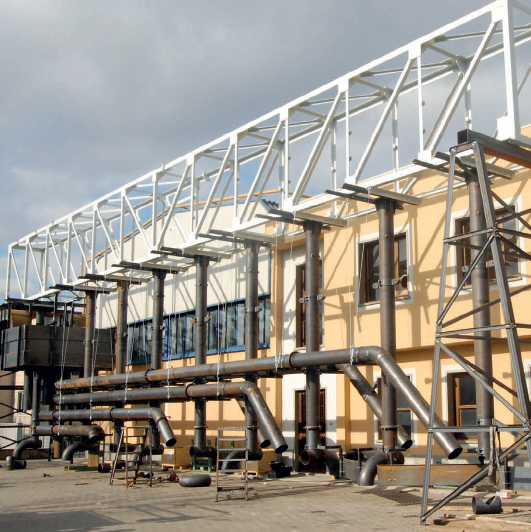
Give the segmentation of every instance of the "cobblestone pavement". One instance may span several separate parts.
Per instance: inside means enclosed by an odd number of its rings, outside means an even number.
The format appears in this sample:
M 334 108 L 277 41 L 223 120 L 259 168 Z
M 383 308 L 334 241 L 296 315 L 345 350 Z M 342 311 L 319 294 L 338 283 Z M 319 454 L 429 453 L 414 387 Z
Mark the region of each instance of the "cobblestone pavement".
M 0 531 L 114 532 L 147 531 L 158 532 L 187 530 L 217 532 L 261 531 L 344 530 L 407 532 L 426 529 L 419 525 L 421 491 L 415 488 L 381 487 L 362 488 L 345 481 L 332 481 L 326 475 L 296 476 L 280 480 L 253 480 L 250 484 L 252 490 L 249 501 L 235 497 L 215 503 L 215 487 L 187 488 L 166 481 L 166 473 L 156 473 L 164 482 L 155 482 L 153 488 L 142 482 L 127 490 L 123 483 L 109 486 L 109 475 L 94 472 L 65 470 L 63 461 L 28 461 L 27 469 L 8 471 L 3 466 L 0 470 Z

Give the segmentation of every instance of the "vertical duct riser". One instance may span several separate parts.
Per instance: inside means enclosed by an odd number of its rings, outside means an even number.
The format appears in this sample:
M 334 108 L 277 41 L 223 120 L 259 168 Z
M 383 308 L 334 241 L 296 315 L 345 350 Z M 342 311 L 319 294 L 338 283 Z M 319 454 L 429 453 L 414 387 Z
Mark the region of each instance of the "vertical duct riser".
M 379 217 L 379 242 L 380 282 L 379 290 L 380 296 L 381 345 L 394 359 L 396 355 L 396 324 L 395 301 L 395 288 L 393 281 L 395 276 L 394 223 L 395 203 L 386 199 L 379 199 L 376 204 Z M 387 377 L 382 373 L 382 396 L 383 418 L 382 423 L 383 445 L 385 452 L 397 448 L 397 395 L 396 390 L 388 381 Z
M 151 364 L 151 368 L 155 370 L 162 368 L 163 340 L 163 320 L 164 298 L 164 284 L 166 273 L 164 270 L 154 270 L 153 275 L 154 287 L 153 302 L 152 341 Z
M 489 301 L 489 283 L 487 263 L 487 257 L 484 253 L 471 273 L 472 297 L 474 310 L 483 307 L 482 309 L 475 313 L 473 318 L 474 328 L 486 328 L 491 326 L 490 310 L 487 305 Z M 475 364 L 482 372 L 487 382 L 492 386 L 492 356 L 491 335 L 489 331 L 475 333 L 474 347 L 475 359 Z M 470 232 L 483 231 L 487 228 L 481 193 L 477 176 L 472 176 L 467 179 L 470 204 Z M 494 398 L 485 387 L 476 381 L 476 400 L 478 425 L 492 426 L 494 415 Z M 471 264 L 478 255 L 478 250 L 484 245 L 487 239 L 487 235 L 484 233 L 475 235 L 470 238 L 471 250 Z M 478 448 L 481 459 L 489 458 L 490 454 L 490 447 L 489 434 L 478 433 Z
M 128 302 L 129 282 L 125 281 L 120 281 L 118 284 L 117 329 L 116 334 L 116 348 L 115 352 L 116 362 L 116 374 L 124 374 L 126 369 L 127 347 L 127 330 L 128 308 Z
M 195 350 L 195 366 L 206 364 L 206 343 L 207 321 L 207 300 L 208 258 L 203 256 L 198 256 L 195 258 L 196 274 L 196 300 L 194 350 Z M 194 442 L 194 448 L 201 451 L 206 449 L 206 404 L 203 398 L 195 401 Z M 196 379 L 196 384 L 201 384 L 204 379 Z
M 246 360 L 252 360 L 257 358 L 258 354 L 258 314 L 259 310 L 258 285 L 258 255 L 259 245 L 253 243 L 248 246 L 246 257 L 246 296 L 245 305 L 246 309 L 245 330 L 245 348 Z M 249 452 L 253 453 L 259 448 L 258 441 L 257 426 L 258 422 L 256 413 L 251 405 L 249 400 L 246 400 L 245 421 L 247 429 L 247 439 Z M 256 376 L 252 375 L 247 375 L 246 380 L 254 384 L 257 382 Z
M 319 244 L 321 229 L 321 224 L 314 222 L 307 222 L 305 226 L 306 248 L 306 274 L 305 279 L 306 301 L 306 352 L 315 352 L 320 350 L 320 323 L 319 314 L 320 302 L 318 297 L 319 293 L 319 278 L 320 274 L 319 253 Z M 319 370 L 313 366 L 307 367 L 306 380 L 306 446 L 310 455 L 317 456 L 317 447 L 319 443 L 320 423 L 320 377 Z
M 97 292 L 87 291 L 86 294 L 86 312 L 85 335 L 84 358 L 84 377 L 89 377 L 93 375 L 94 359 L 94 345 L 95 323 L 96 304 Z

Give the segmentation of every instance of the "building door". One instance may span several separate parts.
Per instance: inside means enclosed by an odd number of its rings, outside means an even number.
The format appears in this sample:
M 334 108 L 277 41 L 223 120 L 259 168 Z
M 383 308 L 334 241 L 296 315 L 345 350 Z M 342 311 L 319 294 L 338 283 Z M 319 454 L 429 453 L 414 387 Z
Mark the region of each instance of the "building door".
M 295 390 L 295 396 L 296 428 L 296 459 L 298 466 L 298 471 L 303 472 L 325 473 L 327 468 L 323 465 L 319 466 L 310 465 L 306 466 L 302 465 L 300 461 L 300 456 L 305 447 L 306 443 L 306 390 Z M 319 445 L 325 446 L 326 442 L 326 408 L 325 397 L 326 399 L 325 389 L 320 389 L 320 417 L 319 422 L 320 426 Z

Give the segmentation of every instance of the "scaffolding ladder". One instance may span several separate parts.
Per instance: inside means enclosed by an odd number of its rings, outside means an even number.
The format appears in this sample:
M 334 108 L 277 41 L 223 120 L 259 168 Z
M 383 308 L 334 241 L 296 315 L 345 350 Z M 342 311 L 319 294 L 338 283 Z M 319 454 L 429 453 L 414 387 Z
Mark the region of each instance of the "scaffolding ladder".
M 219 502 L 219 494 L 224 492 L 227 493 L 227 499 L 231 499 L 231 494 L 235 492 L 243 492 L 246 501 L 248 498 L 248 461 L 249 457 L 248 448 L 247 431 L 246 427 L 224 427 L 218 428 L 217 441 L 216 466 L 216 502 Z M 231 435 L 227 435 L 230 431 Z M 233 466 L 237 463 L 237 467 Z
M 150 427 L 123 427 L 121 431 L 114 459 L 112 463 L 111 474 L 109 484 L 113 485 L 115 481 L 120 480 L 125 482 L 125 487 L 128 488 L 137 483 L 140 464 L 142 458 L 143 448 L 148 443 L 150 448 L 149 465 L 149 477 L 148 482 L 151 487 L 152 485 L 153 470 L 152 465 L 152 448 L 149 442 Z M 135 432 L 140 428 L 144 429 L 141 438 L 142 443 L 134 444 L 135 447 L 140 449 L 131 449 L 129 442 L 131 438 L 138 438 L 137 434 L 130 434 L 131 431 Z M 116 474 L 121 457 L 124 461 L 124 471 L 125 473 L 123 477 L 117 477 Z M 133 461 L 130 457 L 140 453 L 140 455 L 134 462 L 135 464 L 134 468 L 129 468 L 130 461 Z M 124 452 L 122 452 L 122 444 L 124 447 Z

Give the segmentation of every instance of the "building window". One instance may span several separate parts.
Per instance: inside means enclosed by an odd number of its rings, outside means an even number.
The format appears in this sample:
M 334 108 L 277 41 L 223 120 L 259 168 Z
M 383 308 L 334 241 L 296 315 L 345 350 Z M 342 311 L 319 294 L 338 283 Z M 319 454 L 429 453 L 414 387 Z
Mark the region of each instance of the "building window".
M 301 264 L 296 267 L 296 288 L 295 292 L 296 296 L 296 347 L 306 347 L 306 264 Z M 324 332 L 324 302 L 320 300 L 319 321 L 320 325 L 319 332 L 319 345 L 323 344 Z M 323 275 L 322 260 L 319 263 L 320 272 L 319 277 L 319 291 L 321 294 L 323 287 Z
M 152 321 L 153 320 L 146 320 L 128 325 L 128 337 L 127 358 L 128 364 L 138 364 L 150 362 L 151 358 Z
M 207 310 L 207 354 L 212 354 L 222 352 L 240 351 L 245 349 L 245 302 L 241 300 L 209 306 Z M 165 319 L 166 337 L 164 355 L 164 360 L 185 358 L 194 356 L 194 341 L 195 311 L 186 311 L 166 316 Z M 261 309 L 258 315 L 258 347 L 263 348 L 268 347 L 270 342 L 270 295 L 266 294 L 259 297 L 259 305 Z
M 362 243 L 360 247 L 360 303 L 365 304 L 377 302 L 380 298 L 380 291 L 378 285 L 380 278 L 379 242 L 377 241 Z M 407 242 L 406 233 L 395 235 L 394 242 L 394 254 L 395 258 L 394 277 L 398 281 L 395 287 L 395 296 L 398 298 L 404 298 L 408 296 L 408 279 Z
M 399 391 L 397 391 L 397 423 L 402 426 L 408 434 L 412 437 L 413 423 L 412 412 L 408 405 L 404 395 Z M 381 401 L 381 390 L 382 378 L 380 377 L 376 379 L 376 386 L 375 384 L 376 391 Z M 381 424 L 379 420 L 377 420 L 377 440 L 381 442 L 383 438 Z M 411 380 L 411 375 L 407 377 Z
M 475 426 L 477 422 L 476 397 L 476 387 L 475 380 L 466 372 L 448 374 L 448 398 L 449 426 Z M 457 433 L 456 437 L 464 439 L 472 437 L 463 433 Z
M 519 277 L 518 264 L 518 259 L 513 255 L 514 251 L 507 243 L 502 242 L 502 250 L 504 254 L 504 260 L 508 279 L 514 279 Z M 471 264 L 471 250 L 469 247 L 457 246 L 456 262 L 458 277 L 460 283 Z M 513 231 L 517 231 L 517 220 L 505 209 L 496 210 L 497 228 Z M 464 235 L 470 232 L 470 217 L 465 217 L 456 221 L 456 235 Z M 487 251 L 488 276 L 490 282 L 496 282 L 496 276 L 494 267 L 492 261 L 493 259 L 490 245 Z M 505 238 L 516 245 L 517 239 L 516 234 L 502 233 Z M 469 245 L 471 239 L 467 238 L 461 241 L 464 245 Z M 467 286 L 472 283 L 469 277 L 466 284 Z

